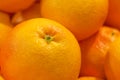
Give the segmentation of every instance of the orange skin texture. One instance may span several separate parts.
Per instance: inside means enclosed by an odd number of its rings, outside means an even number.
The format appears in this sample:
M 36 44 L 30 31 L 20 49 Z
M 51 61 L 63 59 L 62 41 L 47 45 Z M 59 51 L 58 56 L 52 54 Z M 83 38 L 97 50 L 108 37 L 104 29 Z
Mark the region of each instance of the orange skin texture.
M 10 15 L 4 12 L 1 12 L 0 10 L 0 23 L 7 25 L 11 25 L 10 20 Z
M 0 80 L 4 80 L 5 79 L 1 76 L 0 75 Z
M 34 18 L 40 18 L 40 3 L 35 3 L 34 5 L 27 9 L 26 10 L 15 13 L 12 18 L 12 21 L 11 21 L 13 25 L 19 24 L 20 23 L 26 20 Z
M 105 71 L 107 78 L 107 80 L 120 80 L 120 75 L 119 77 L 120 73 L 120 37 L 117 37 L 119 38 L 115 40 L 110 46 L 110 48 L 106 56 L 105 63 Z
M 8 35 L 9 33 L 12 29 L 12 28 L 4 24 L 1 24 L 0 22 L 0 49 L 1 47 L 1 46 L 4 41 Z
M 12 29 L 12 28 L 7 25 L 0 23 L 0 49 L 1 51 L 1 47 L 4 41 L 5 40 Z M 0 76 L 0 80 L 3 80 L 1 78 Z M 1 71 L 0 69 L 0 73 L 1 75 Z
M 71 32 L 64 27 L 58 23 L 54 21 L 46 19 L 40 18 L 35 18 L 37 19 L 33 19 L 29 20 L 17 25 L 12 31 L 9 35 L 7 39 L 5 41 L 2 47 L 0 57 L 1 64 L 1 68 L 2 74 L 6 80 L 75 80 L 78 78 L 80 69 L 81 61 L 81 54 L 80 47 L 77 41 Z M 54 38 L 49 42 L 47 41 L 51 38 Z M 51 37 L 47 37 L 47 40 L 46 37 L 48 35 Z M 72 48 L 74 47 L 75 49 Z
M 106 24 L 117 28 L 120 29 L 120 0 L 109 0 L 109 7 L 108 16 L 106 20 Z
M 109 49 L 111 43 L 114 42 L 117 37 L 120 36 L 120 32 L 117 30 L 113 28 L 110 28 L 105 26 L 101 28 L 98 33 L 97 33 L 91 37 L 87 39 L 80 42 L 81 49 L 82 55 L 82 60 L 81 71 L 80 76 L 93 76 L 101 78 L 105 78 L 105 74 L 104 67 L 105 57 Z
M 85 77 L 81 77 L 77 80 L 105 80 L 100 78 L 95 77 L 87 76 L 83 76 Z
M 29 7 L 36 1 L 34 0 L 0 0 L 0 10 L 6 12 L 12 13 L 16 12 L 27 9 Z
M 87 38 L 94 34 L 94 33 L 98 31 L 98 30 L 103 24 L 107 15 L 108 9 L 108 0 L 41 0 L 40 5 L 41 5 L 40 8 L 41 12 L 41 16 L 47 18 L 52 19 L 60 23 L 70 30 L 75 36 L 78 40 L 82 40 Z

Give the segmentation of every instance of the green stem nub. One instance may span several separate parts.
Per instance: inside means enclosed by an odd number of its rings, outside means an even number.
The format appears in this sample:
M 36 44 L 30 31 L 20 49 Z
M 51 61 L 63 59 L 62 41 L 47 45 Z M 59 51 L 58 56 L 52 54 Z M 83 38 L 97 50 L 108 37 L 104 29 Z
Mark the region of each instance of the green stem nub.
M 49 35 L 45 35 L 45 38 L 44 38 L 48 44 L 49 43 L 52 41 L 53 41 L 53 37 Z

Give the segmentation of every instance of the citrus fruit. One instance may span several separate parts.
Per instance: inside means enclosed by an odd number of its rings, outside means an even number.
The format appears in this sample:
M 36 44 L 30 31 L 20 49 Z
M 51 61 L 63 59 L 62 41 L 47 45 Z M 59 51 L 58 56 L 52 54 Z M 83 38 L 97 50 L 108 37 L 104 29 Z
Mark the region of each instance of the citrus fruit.
M 11 30 L 11 28 L 7 25 L 0 23 L 0 51 L 1 49 L 1 45 L 2 45 L 4 41 L 7 37 Z M 3 80 L 1 78 L 0 76 L 0 80 Z M 0 73 L 1 75 L 1 71 L 0 69 Z
M 5 80 L 1 77 L 3 76 L 0 76 L 0 80 Z
M 106 20 L 106 24 L 117 28 L 120 29 L 120 7 L 119 3 L 120 5 L 120 0 L 109 0 L 109 7 L 108 16 Z
M 48 19 L 40 18 L 35 18 L 37 19 L 33 19 L 29 20 L 17 25 L 11 32 L 5 41 L 2 46 L 0 55 L 1 67 L 1 71 L 3 75 L 3 77 L 7 80 L 75 80 L 78 78 L 80 69 L 81 59 L 80 55 L 81 55 L 80 47 L 77 41 L 71 32 L 64 27 L 58 23 L 54 21 Z
M 78 40 L 82 40 L 89 37 L 94 34 L 94 33 L 98 31 L 98 30 L 103 24 L 107 15 L 108 7 L 108 0 L 41 0 L 40 3 L 41 16 L 47 18 L 52 19 L 59 22 L 60 23 L 69 29 L 75 36 Z
M 12 29 L 8 26 L 4 24 L 1 24 L 0 22 L 0 48 L 1 50 L 1 45 L 4 41 L 11 30 Z
M 26 10 L 15 13 L 12 18 L 12 24 L 16 25 L 17 24 L 22 22 L 23 21 L 34 18 L 39 18 L 40 16 L 40 4 L 39 3 L 35 3 L 34 5 L 27 9 Z
M 36 0 L 0 0 L 0 10 L 3 11 L 7 12 L 12 13 L 26 9 L 32 5 L 35 1 Z
M 33 18 L 39 18 L 40 16 L 40 3 L 35 3 L 34 5 L 27 9 L 23 11 L 23 16 L 25 19 L 25 20 Z
M 4 12 L 1 12 L 0 10 L 0 23 L 7 25 L 8 25 L 12 24 L 10 22 L 10 15 Z
M 105 80 L 100 78 L 95 77 L 87 76 L 83 76 L 85 77 L 81 77 L 77 80 Z
M 91 37 L 87 39 L 80 42 L 82 55 L 82 60 L 81 71 L 80 76 L 93 76 L 101 78 L 105 78 L 105 74 L 104 67 L 105 57 L 109 49 L 111 43 L 115 41 L 118 36 L 120 36 L 120 32 L 116 29 L 107 27 L 108 26 L 103 26 L 105 27 L 101 27 L 98 32 L 99 33 L 97 33 Z
M 120 75 L 120 37 L 114 41 L 110 46 L 110 48 L 106 56 L 105 65 L 105 69 L 106 75 L 108 80 L 119 80 L 120 78 L 119 73 Z

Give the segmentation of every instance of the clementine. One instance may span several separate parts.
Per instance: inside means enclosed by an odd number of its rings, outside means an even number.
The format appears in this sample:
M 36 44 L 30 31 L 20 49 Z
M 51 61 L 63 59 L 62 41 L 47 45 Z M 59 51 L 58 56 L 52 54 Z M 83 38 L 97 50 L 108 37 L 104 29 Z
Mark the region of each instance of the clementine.
M 54 21 L 48 19 L 40 18 L 35 18 L 37 19 L 33 19 L 29 20 L 17 25 L 11 32 L 8 37 L 5 41 L 2 46 L 0 55 L 1 67 L 1 71 L 3 75 L 3 77 L 7 80 L 75 80 L 77 79 L 79 74 L 81 61 L 80 53 L 80 47 L 77 41 L 71 32 L 64 27 L 58 23 Z

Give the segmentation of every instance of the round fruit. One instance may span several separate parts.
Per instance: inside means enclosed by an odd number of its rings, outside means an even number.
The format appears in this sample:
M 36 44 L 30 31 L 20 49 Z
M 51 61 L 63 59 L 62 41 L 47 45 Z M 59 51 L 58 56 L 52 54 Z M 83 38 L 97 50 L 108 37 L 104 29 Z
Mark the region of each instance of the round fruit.
M 0 10 L 3 11 L 11 13 L 19 11 L 26 9 L 32 5 L 34 1 L 35 3 L 35 0 L 34 0 L 0 0 Z
M 117 28 L 120 29 L 120 0 L 109 0 L 109 9 L 108 16 L 106 22 L 106 24 Z
M 113 28 L 110 28 L 105 26 L 101 28 L 98 33 L 97 33 L 91 37 L 85 40 L 80 42 L 82 55 L 82 60 L 81 71 L 80 76 L 93 76 L 101 78 L 105 78 L 104 66 L 105 58 L 106 55 L 109 49 L 111 43 L 115 41 L 116 40 L 119 35 L 120 37 L 120 32 L 117 30 Z
M 86 77 L 81 77 L 77 80 L 103 80 L 105 79 L 101 79 L 96 77 L 84 76 Z
M 116 42 L 115 40 L 110 46 L 110 48 L 106 56 L 105 65 L 105 69 L 106 75 L 108 80 L 120 80 L 120 75 L 119 77 L 120 71 L 120 36 L 117 40 L 116 38 Z
M 57 21 L 66 27 L 75 35 L 78 40 L 81 40 L 86 38 L 89 37 L 96 32 L 97 32 L 97 31 L 103 24 L 107 15 L 108 7 L 108 0 L 41 0 L 41 16 L 43 17 L 52 19 Z
M 6 80 L 75 80 L 78 78 L 79 74 L 81 61 L 80 52 L 80 47 L 77 41 L 71 32 L 64 27 L 58 23 L 54 21 L 46 19 L 40 18 L 36 18 L 38 19 L 32 19 L 24 22 L 16 26 L 9 35 L 7 39 L 5 41 L 2 47 L 0 56 L 1 66 L 1 70 L 3 75 Z

